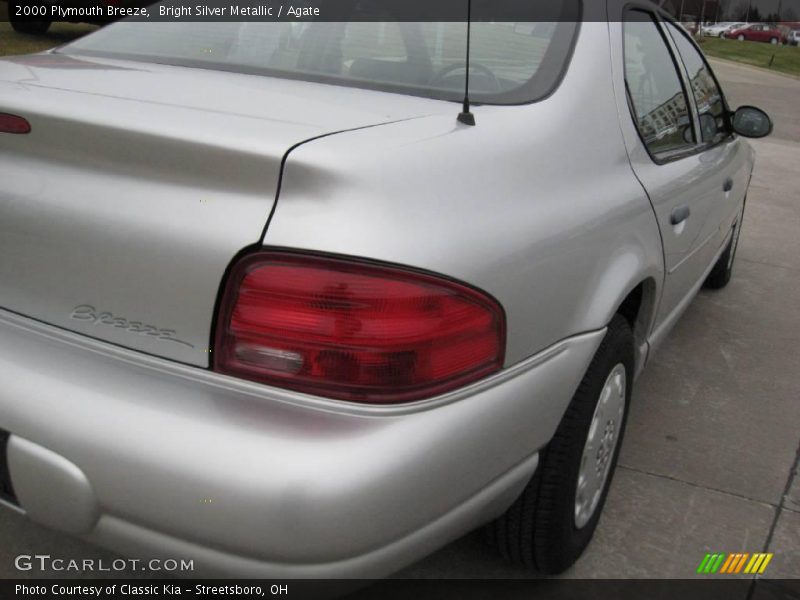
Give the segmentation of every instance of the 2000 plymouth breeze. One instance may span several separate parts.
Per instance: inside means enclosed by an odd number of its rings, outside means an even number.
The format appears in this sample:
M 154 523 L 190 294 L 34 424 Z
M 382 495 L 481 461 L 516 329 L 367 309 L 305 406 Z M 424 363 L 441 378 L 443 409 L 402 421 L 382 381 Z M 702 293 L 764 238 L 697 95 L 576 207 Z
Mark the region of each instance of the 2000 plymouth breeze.
M 473 22 L 470 89 L 476 127 L 456 120 L 465 84 L 465 23 L 350 22 L 346 23 L 118 23 L 50 53 L 0 60 L 0 413 L 4 503 L 45 524 L 130 555 L 191 558 L 200 573 L 273 577 L 367 577 L 385 575 L 486 523 L 490 540 L 508 558 L 544 573 L 562 572 L 580 556 L 596 527 L 616 463 L 634 380 L 703 283 L 720 289 L 730 280 L 754 155 L 742 136 L 763 137 L 772 129 L 767 115 L 750 106 L 731 113 L 710 67 L 687 34 L 648 3 L 612 1 L 583 6 L 583 19 L 553 23 Z

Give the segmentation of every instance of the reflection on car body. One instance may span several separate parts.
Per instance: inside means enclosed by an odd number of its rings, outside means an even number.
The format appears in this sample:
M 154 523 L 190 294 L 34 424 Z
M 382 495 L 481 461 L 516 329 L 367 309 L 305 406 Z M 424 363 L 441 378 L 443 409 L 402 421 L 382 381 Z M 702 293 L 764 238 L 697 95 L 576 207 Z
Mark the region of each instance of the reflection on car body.
M 719 290 L 731 279 L 755 155 L 743 136 L 762 137 L 772 129 L 768 116 L 751 106 L 732 111 L 712 71 L 690 36 L 653 4 L 608 0 L 609 22 L 474 22 L 468 65 L 465 23 L 399 22 L 391 18 L 333 23 L 116 23 L 45 55 L 0 59 L 0 381 L 0 448 L 9 468 L 0 473 L 2 501 L 36 521 L 130 554 L 182 556 L 208 575 L 363 578 L 386 575 L 483 525 L 502 554 L 541 573 L 561 573 L 573 564 L 592 539 L 611 483 L 636 379 L 703 284 Z M 456 119 L 467 109 L 477 125 Z

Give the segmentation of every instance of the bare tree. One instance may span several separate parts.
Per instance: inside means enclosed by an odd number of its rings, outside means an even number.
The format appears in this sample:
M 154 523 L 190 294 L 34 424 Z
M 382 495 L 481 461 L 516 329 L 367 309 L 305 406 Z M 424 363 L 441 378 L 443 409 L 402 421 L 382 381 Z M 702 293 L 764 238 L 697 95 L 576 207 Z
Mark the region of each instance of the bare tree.
M 743 22 L 747 20 L 747 16 L 748 12 L 749 4 L 748 0 L 741 0 L 736 6 L 733 10 L 730 16 L 732 21 L 739 21 Z

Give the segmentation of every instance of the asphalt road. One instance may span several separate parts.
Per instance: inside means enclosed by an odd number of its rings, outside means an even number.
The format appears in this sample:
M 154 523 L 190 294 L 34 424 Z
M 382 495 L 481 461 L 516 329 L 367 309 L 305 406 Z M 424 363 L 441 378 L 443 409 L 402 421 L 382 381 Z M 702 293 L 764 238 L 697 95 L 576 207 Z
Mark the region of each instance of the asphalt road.
M 618 470 L 597 535 L 587 552 L 566 577 L 647 578 L 691 578 L 706 552 L 775 552 L 767 574 L 771 578 L 800 577 L 800 476 L 797 472 L 800 449 L 800 384 L 797 355 L 800 342 L 800 182 L 800 80 L 717 61 L 713 63 L 733 105 L 756 104 L 770 111 L 777 125 L 773 137 L 754 143 L 759 157 L 750 193 L 734 279 L 726 291 L 701 293 L 636 386 L 629 426 Z M 50 554 L 54 556 L 111 559 L 115 556 L 72 538 L 38 526 L 9 511 L 0 511 L 0 578 L 23 577 L 38 574 L 15 571 L 12 560 L 19 554 Z M 478 535 L 466 536 L 397 575 L 401 577 L 440 578 L 526 578 L 529 573 L 506 565 L 482 546 Z M 756 595 L 768 594 L 770 583 L 759 583 Z

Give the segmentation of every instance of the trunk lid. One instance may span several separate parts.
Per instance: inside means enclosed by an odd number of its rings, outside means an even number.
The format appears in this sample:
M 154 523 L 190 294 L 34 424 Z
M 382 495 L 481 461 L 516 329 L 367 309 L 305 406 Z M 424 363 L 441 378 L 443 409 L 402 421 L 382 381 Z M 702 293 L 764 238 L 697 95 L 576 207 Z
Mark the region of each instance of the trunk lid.
M 293 146 L 322 135 L 425 115 L 432 101 L 310 83 L 158 65 L 49 54 L 0 60 L 0 111 L 26 117 L 33 127 L 28 135 L 0 134 L 0 308 L 115 344 L 194 365 L 208 365 L 210 333 L 218 290 L 227 267 L 238 251 L 260 241 L 278 190 L 282 159 Z

